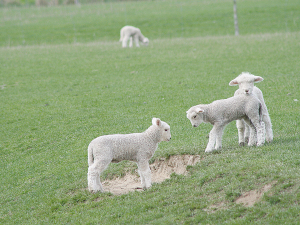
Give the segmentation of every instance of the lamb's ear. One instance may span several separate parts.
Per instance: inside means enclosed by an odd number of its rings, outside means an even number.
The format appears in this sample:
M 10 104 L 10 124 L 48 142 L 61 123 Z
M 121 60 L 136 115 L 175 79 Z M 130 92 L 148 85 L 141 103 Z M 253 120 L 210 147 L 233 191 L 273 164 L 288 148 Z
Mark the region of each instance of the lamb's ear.
M 204 110 L 200 108 L 196 108 L 196 112 L 197 114 L 205 112 L 204 111 Z
M 152 124 L 155 125 L 160 126 L 161 124 L 161 120 L 158 118 L 153 118 L 152 120 Z
M 238 85 L 238 83 L 236 79 L 233 80 L 229 82 L 229 86 L 234 86 Z
M 254 83 L 256 83 L 260 82 L 264 80 L 263 78 L 259 76 L 255 76 L 254 81 Z

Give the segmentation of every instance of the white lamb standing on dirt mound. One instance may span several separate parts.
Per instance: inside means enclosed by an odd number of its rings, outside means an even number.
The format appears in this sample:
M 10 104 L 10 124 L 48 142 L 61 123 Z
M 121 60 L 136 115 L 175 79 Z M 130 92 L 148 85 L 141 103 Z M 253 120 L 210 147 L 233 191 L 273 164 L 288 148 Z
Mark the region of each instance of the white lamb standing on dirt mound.
M 129 47 L 132 47 L 133 45 L 133 40 L 135 41 L 136 47 L 140 47 L 139 45 L 139 41 L 145 45 L 147 46 L 149 43 L 149 39 L 146 37 L 144 37 L 139 28 L 138 28 L 131 26 L 124 26 L 120 31 L 120 40 L 118 41 L 122 42 L 122 46 L 123 48 L 127 47 L 128 40 L 130 40 Z
M 209 141 L 206 148 L 205 152 L 211 152 L 215 149 L 221 149 L 222 145 L 222 137 L 225 126 L 229 123 L 234 120 L 240 119 L 244 119 L 250 127 L 250 137 L 248 145 L 251 146 L 257 144 L 257 146 L 263 145 L 265 140 L 264 133 L 264 124 L 261 120 L 261 104 L 259 100 L 253 95 L 238 95 L 227 99 L 217 100 L 209 104 L 202 104 L 191 107 L 187 112 L 187 117 L 190 121 L 193 127 L 197 127 L 203 122 L 207 123 L 211 123 L 213 127 L 209 134 Z
M 147 189 L 151 187 L 151 173 L 149 165 L 149 161 L 152 157 L 156 150 L 160 141 L 170 141 L 171 137 L 170 126 L 166 123 L 157 118 L 152 118 L 152 125 L 145 131 L 141 133 L 123 134 L 104 135 L 92 140 L 88 147 L 88 188 L 90 192 L 95 192 L 99 191 L 104 192 L 100 179 L 100 175 L 107 167 L 112 162 L 117 163 L 123 160 L 128 160 L 136 162 L 138 166 L 138 172 L 141 178 L 141 184 L 143 189 Z
M 268 111 L 267 107 L 264 100 L 262 92 L 258 87 L 254 86 L 254 83 L 257 83 L 263 81 L 263 77 L 253 75 L 248 72 L 242 72 L 239 76 L 232 80 L 229 84 L 230 86 L 234 86 L 239 85 L 239 89 L 235 91 L 234 96 L 239 95 L 248 95 L 252 94 L 258 98 L 262 104 L 262 120 L 265 124 L 266 140 L 268 142 L 272 142 L 273 138 L 273 133 L 271 120 Z M 249 139 L 249 126 L 242 120 L 238 120 L 237 119 L 236 124 L 238 130 L 239 142 L 240 146 L 244 146 L 243 145 L 248 143 Z

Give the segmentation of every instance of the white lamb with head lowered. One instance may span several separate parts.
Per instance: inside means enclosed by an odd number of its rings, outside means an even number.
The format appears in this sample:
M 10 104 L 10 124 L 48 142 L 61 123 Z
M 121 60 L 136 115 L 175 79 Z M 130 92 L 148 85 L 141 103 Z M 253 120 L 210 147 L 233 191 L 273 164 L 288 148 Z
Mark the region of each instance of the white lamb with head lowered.
M 248 145 L 251 146 L 257 144 L 257 146 L 263 145 L 265 140 L 264 133 L 264 124 L 261 120 L 261 104 L 259 100 L 253 95 L 239 95 L 227 99 L 217 100 L 209 104 L 202 104 L 191 107 L 187 112 L 187 117 L 190 121 L 193 127 L 197 127 L 203 122 L 207 123 L 211 123 L 213 127 L 209 134 L 209 141 L 206 148 L 205 152 L 212 152 L 214 149 L 219 150 L 222 146 L 222 137 L 225 126 L 229 123 L 234 120 L 240 119 L 244 119 L 251 128 L 250 133 L 250 139 Z
M 269 115 L 268 110 L 263 97 L 262 91 L 253 84 L 256 83 L 263 81 L 263 77 L 253 75 L 248 72 L 243 72 L 229 83 L 230 86 L 234 86 L 239 85 L 239 89 L 235 91 L 234 96 L 241 95 L 248 95 L 252 94 L 258 98 L 262 104 L 262 120 L 265 124 L 266 140 L 267 142 L 271 142 L 273 139 L 273 134 L 271 120 Z M 249 126 L 242 120 L 238 120 L 237 119 L 236 124 L 238 130 L 239 140 L 239 144 L 242 146 L 249 141 Z
M 138 28 L 131 26 L 124 26 L 120 31 L 120 40 L 118 41 L 122 42 L 122 46 L 123 48 L 127 47 L 128 40 L 130 40 L 129 47 L 132 47 L 133 45 L 133 40 L 135 41 L 136 47 L 140 47 L 139 45 L 139 41 L 145 45 L 147 46 L 149 43 L 149 39 L 146 37 L 144 37 L 139 28 Z
M 141 133 L 107 135 L 101 136 L 91 141 L 88 147 L 88 188 L 90 192 L 104 191 L 100 179 L 100 175 L 107 167 L 111 162 L 116 163 L 124 160 L 128 160 L 136 162 L 138 166 L 138 172 L 141 178 L 141 184 L 143 189 L 147 189 L 151 187 L 151 173 L 149 165 L 149 161 L 152 157 L 158 146 L 158 143 L 162 141 L 170 141 L 171 137 L 170 126 L 166 123 L 157 118 L 152 118 L 152 125 L 145 131 Z

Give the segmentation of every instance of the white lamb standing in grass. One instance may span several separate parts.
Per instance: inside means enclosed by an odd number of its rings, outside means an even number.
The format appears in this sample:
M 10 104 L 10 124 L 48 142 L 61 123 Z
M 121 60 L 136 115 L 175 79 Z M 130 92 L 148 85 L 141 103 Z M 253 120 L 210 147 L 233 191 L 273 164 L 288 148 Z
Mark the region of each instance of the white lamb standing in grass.
M 124 26 L 120 31 L 120 40 L 118 41 L 122 42 L 122 46 L 123 48 L 127 47 L 128 40 L 129 42 L 130 40 L 129 47 L 132 47 L 133 45 L 133 40 L 135 41 L 136 47 L 140 47 L 139 45 L 139 41 L 145 45 L 147 46 L 149 43 L 149 39 L 146 37 L 144 37 L 139 28 L 138 28 L 131 26 Z
M 209 141 L 206 148 L 205 152 L 211 152 L 215 149 L 216 150 L 221 149 L 222 145 L 222 137 L 225 126 L 229 123 L 234 120 L 240 119 L 244 119 L 250 127 L 250 137 L 248 145 L 251 146 L 255 145 L 260 146 L 264 144 L 265 137 L 264 136 L 264 124 L 261 120 L 261 108 L 262 106 L 259 100 L 253 95 L 239 95 L 227 99 L 217 100 L 209 104 L 202 104 L 191 107 L 187 112 L 187 117 L 190 121 L 193 127 L 197 127 L 203 122 L 207 123 L 211 123 L 213 127 L 209 134 Z
M 272 142 L 273 138 L 273 134 L 271 121 L 266 104 L 265 103 L 262 92 L 258 87 L 254 86 L 254 83 L 257 83 L 263 81 L 263 77 L 253 75 L 248 72 L 242 72 L 239 76 L 232 80 L 229 84 L 230 86 L 234 86 L 239 85 L 239 89 L 235 91 L 235 92 L 234 96 L 241 95 L 248 95 L 252 94 L 257 97 L 260 101 L 262 105 L 262 120 L 265 124 L 265 131 L 266 141 L 268 142 Z M 250 129 L 248 125 L 242 120 L 237 120 L 236 122 L 237 130 L 238 128 L 239 144 L 242 146 L 249 141 L 249 137 Z
M 100 175 L 107 167 L 112 162 L 117 163 L 123 160 L 128 160 L 136 162 L 138 166 L 138 172 L 141 178 L 141 184 L 143 189 L 147 189 L 151 187 L 151 173 L 149 165 L 149 161 L 152 157 L 156 150 L 160 141 L 170 141 L 171 137 L 170 126 L 166 123 L 157 118 L 152 118 L 152 125 L 147 130 L 142 133 L 122 134 L 107 135 L 98 137 L 91 142 L 88 147 L 88 188 L 90 192 L 95 192 L 99 191 L 104 192 L 100 179 Z

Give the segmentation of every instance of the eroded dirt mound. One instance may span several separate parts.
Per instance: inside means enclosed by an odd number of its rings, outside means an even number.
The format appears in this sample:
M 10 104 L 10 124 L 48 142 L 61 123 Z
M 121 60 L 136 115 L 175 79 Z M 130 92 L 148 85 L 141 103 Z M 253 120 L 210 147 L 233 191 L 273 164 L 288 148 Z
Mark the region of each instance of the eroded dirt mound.
M 264 193 L 268 192 L 276 182 L 276 181 L 273 182 L 264 186 L 260 189 L 252 190 L 248 192 L 243 193 L 235 202 L 238 204 L 242 204 L 246 207 L 250 207 L 254 205 L 256 203 L 260 201 Z M 224 202 L 220 202 L 220 203 L 215 204 L 208 207 L 204 209 L 203 210 L 210 214 L 210 213 L 214 213 L 219 210 L 224 209 L 226 209 L 226 205 Z
M 262 197 L 265 192 L 269 191 L 276 182 L 272 182 L 272 183 L 266 185 L 260 189 L 258 190 L 253 190 L 245 193 L 235 201 L 237 202 L 235 203 L 240 204 L 240 203 L 247 207 L 253 206 L 256 202 L 260 201 Z
M 169 179 L 172 173 L 187 175 L 186 167 L 189 165 L 193 165 L 200 161 L 200 155 L 178 155 L 176 156 L 172 156 L 168 159 L 163 158 L 161 159 L 156 159 L 154 163 L 150 165 L 151 171 L 151 175 L 152 183 L 162 183 L 165 179 Z M 142 190 L 139 175 L 127 174 L 121 178 L 117 178 L 113 180 L 106 180 L 102 182 L 103 187 L 105 191 L 111 192 L 112 194 L 119 195 L 125 194 L 131 191 Z

